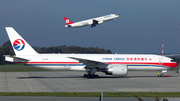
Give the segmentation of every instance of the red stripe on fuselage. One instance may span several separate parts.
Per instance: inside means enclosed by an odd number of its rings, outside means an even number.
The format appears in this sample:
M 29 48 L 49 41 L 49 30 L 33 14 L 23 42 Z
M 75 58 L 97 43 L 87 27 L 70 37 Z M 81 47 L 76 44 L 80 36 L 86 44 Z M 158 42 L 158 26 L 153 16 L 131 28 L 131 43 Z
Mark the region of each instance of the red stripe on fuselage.
M 142 64 L 148 65 L 146 64 L 151 65 L 156 65 L 165 66 L 173 68 L 177 66 L 177 63 L 175 62 L 168 62 L 164 63 L 154 62 L 107 62 L 105 63 L 112 64 L 137 64 L 144 65 Z
M 177 63 L 175 62 L 170 62 L 162 63 L 162 64 L 158 62 L 107 62 L 105 63 L 112 64 L 133 64 L 148 65 L 156 65 L 169 67 L 173 68 L 177 66 Z M 75 62 L 16 62 L 14 63 L 25 64 L 81 64 L 83 63 Z
M 20 63 L 23 64 L 21 63 L 25 64 L 23 63 L 30 64 L 82 64 L 78 62 L 14 62 L 16 63 Z

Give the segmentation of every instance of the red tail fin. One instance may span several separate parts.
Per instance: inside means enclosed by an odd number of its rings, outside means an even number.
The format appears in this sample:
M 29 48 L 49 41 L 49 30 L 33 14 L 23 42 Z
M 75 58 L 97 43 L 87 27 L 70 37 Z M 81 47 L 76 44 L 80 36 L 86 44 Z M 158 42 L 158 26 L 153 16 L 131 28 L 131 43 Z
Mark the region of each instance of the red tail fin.
M 74 23 L 67 18 L 65 16 L 64 19 L 67 25 L 72 24 Z

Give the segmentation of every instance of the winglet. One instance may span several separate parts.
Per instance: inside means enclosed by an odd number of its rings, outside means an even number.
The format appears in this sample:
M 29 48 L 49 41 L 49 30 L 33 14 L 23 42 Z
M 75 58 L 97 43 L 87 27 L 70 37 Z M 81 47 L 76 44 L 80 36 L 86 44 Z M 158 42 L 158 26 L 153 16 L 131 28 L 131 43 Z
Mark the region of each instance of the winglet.
M 67 25 L 72 24 L 74 23 L 71 21 L 66 17 L 64 17 L 64 19 Z

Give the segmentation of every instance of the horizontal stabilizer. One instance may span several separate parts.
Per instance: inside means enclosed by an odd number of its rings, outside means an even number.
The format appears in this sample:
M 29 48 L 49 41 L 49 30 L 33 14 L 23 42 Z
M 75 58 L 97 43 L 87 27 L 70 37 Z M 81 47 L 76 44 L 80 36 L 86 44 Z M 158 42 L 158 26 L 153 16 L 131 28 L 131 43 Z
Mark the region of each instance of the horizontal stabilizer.
M 27 59 L 19 57 L 7 55 L 4 55 L 5 59 L 5 61 L 14 62 L 28 62 L 30 60 L 28 59 Z

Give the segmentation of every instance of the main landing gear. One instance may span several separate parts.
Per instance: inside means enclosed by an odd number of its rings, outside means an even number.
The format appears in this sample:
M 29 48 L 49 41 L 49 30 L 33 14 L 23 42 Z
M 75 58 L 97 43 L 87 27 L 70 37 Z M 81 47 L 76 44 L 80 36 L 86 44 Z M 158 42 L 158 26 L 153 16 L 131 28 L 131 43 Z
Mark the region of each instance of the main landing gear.
M 87 74 L 84 74 L 84 78 L 99 78 L 99 75 L 97 75 L 94 73 L 98 70 L 96 69 L 91 69 L 87 71 Z
M 99 75 L 91 74 L 84 74 L 84 78 L 99 78 Z

